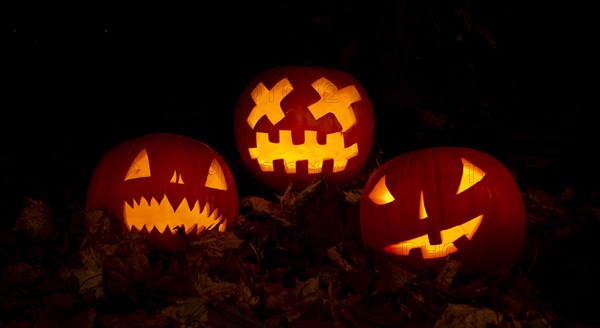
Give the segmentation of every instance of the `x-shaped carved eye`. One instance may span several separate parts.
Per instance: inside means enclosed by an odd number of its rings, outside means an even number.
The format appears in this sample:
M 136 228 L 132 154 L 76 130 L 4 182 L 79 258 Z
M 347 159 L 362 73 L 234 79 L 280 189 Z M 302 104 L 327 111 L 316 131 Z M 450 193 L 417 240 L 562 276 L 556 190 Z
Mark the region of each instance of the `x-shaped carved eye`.
M 356 119 L 351 104 L 361 100 L 361 96 L 355 86 L 351 85 L 340 89 L 326 78 L 320 78 L 311 85 L 320 95 L 321 99 L 316 103 L 308 107 L 314 117 L 318 119 L 327 114 L 330 113 L 334 114 L 338 121 L 342 126 L 342 132 L 344 132 L 356 124 Z
M 257 85 L 251 94 L 251 96 L 255 104 L 255 106 L 247 117 L 247 123 L 253 130 L 254 127 L 261 118 L 266 115 L 270 122 L 274 125 L 283 119 L 285 116 L 280 104 L 284 97 L 294 89 L 289 81 L 286 77 L 279 82 L 269 90 L 262 82 Z
M 320 100 L 308 107 L 315 119 L 319 119 L 329 113 L 334 114 L 342 127 L 342 132 L 344 132 L 357 123 L 351 104 L 361 100 L 361 96 L 355 86 L 351 85 L 340 89 L 327 79 L 323 77 L 312 83 L 312 88 L 320 94 Z M 285 116 L 280 104 L 283 99 L 294 89 L 288 79 L 284 78 L 275 85 L 269 90 L 263 83 L 259 83 L 255 88 L 251 94 L 255 106 L 247 117 L 247 123 L 253 129 L 262 116 L 267 116 L 270 122 L 274 125 L 283 119 Z

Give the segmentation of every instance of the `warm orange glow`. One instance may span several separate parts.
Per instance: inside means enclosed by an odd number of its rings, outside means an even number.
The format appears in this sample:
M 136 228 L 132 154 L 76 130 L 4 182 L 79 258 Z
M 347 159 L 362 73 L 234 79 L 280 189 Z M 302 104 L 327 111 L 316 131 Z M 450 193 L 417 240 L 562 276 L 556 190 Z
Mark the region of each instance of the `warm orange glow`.
M 257 148 L 249 148 L 249 152 L 252 159 L 256 159 L 264 172 L 273 171 L 273 161 L 280 159 L 284 161 L 286 173 L 296 173 L 296 161 L 308 160 L 308 171 L 312 174 L 321 172 L 324 160 L 329 159 L 333 159 L 333 172 L 343 171 L 347 164 L 348 160 L 358 154 L 358 147 L 356 143 L 348 147 L 344 147 L 344 139 L 342 133 L 335 133 L 327 134 L 326 139 L 326 144 L 322 145 L 317 142 L 317 135 L 316 131 L 305 131 L 305 143 L 298 145 L 293 145 L 291 131 L 287 130 L 280 130 L 280 141 L 277 143 L 270 142 L 267 133 L 257 132 Z
M 423 235 L 418 237 L 385 247 L 384 251 L 395 254 L 404 256 L 409 255 L 410 250 L 417 248 L 421 248 L 421 254 L 424 259 L 431 259 L 445 257 L 457 251 L 457 249 L 453 243 L 459 238 L 464 235 L 470 240 L 474 235 L 481 223 L 483 215 L 479 215 L 479 216 L 458 226 L 447 229 L 440 232 L 442 242 L 437 245 L 431 245 L 427 235 Z
M 177 173 L 177 171 L 174 171 L 174 173 L 170 181 L 172 183 L 180 184 L 184 184 L 183 180 L 180 174 Z
M 356 119 L 351 104 L 361 100 L 360 94 L 354 85 L 348 86 L 340 90 L 331 82 L 327 79 L 323 77 L 313 83 L 312 87 L 320 94 L 321 98 L 318 102 L 308 107 L 315 119 L 318 119 L 329 113 L 333 113 L 342 127 L 342 132 L 344 132 L 356 124 Z
M 148 155 L 146 149 L 143 149 L 136 157 L 133 161 L 128 170 L 124 179 L 125 181 L 138 178 L 147 177 L 151 177 Z
M 471 187 L 483 179 L 485 173 L 483 170 L 469 162 L 467 159 L 461 158 L 463 165 L 463 171 L 459 187 L 456 194 L 459 194 Z
M 395 199 L 388 189 L 385 183 L 385 176 L 383 176 L 376 184 L 371 191 L 368 196 L 375 204 L 379 205 L 383 205 L 391 202 L 395 200 Z
M 192 232 L 194 228 L 197 228 L 196 233 L 199 233 L 205 229 L 210 231 L 219 223 L 219 230 L 224 231 L 226 224 L 221 215 L 214 211 L 209 215 L 210 211 L 210 207 L 207 202 L 202 209 L 197 200 L 192 209 L 185 198 L 176 210 L 170 203 L 166 194 L 160 203 L 153 197 L 149 202 L 146 198 L 142 197 L 139 204 L 134 201 L 134 205 L 130 206 L 126 201 L 124 204 L 124 219 L 127 226 L 130 230 L 134 228 L 138 230 L 142 230 L 144 226 L 150 231 L 155 227 L 158 231 L 162 233 L 167 229 L 171 229 L 177 226 L 183 226 L 188 234 Z M 136 157 L 132 163 L 126 175 L 125 181 L 133 179 L 151 177 L 147 152 L 144 148 Z M 205 187 L 222 190 L 227 190 L 227 186 L 225 176 L 223 171 L 217 160 L 213 158 L 207 177 Z M 184 184 L 183 178 L 179 172 L 175 170 L 169 183 Z
M 480 226 L 483 214 L 473 219 L 460 225 L 441 231 L 440 233 L 442 241 L 437 245 L 431 245 L 429 241 L 428 235 L 423 235 L 385 247 L 385 251 L 399 255 L 408 255 L 411 249 L 420 248 L 424 259 L 428 259 L 444 257 L 458 251 L 453 242 L 464 235 L 470 240 Z M 458 194 L 468 189 L 483 179 L 485 172 L 462 157 L 463 170 L 459 187 L 457 193 Z M 395 200 L 385 185 L 385 175 L 376 184 L 369 195 L 369 198 L 376 204 L 380 205 L 388 203 Z M 418 217 L 422 220 L 428 218 L 428 215 L 425 207 L 423 191 L 421 191 Z
M 421 190 L 420 197 L 419 215 L 419 219 L 424 219 L 428 217 L 428 215 L 425 208 L 424 201 L 423 193 Z
M 274 86 L 270 91 L 263 83 L 259 83 L 255 88 L 251 94 L 251 96 L 256 105 L 252 110 L 248 116 L 247 121 L 252 130 L 256 124 L 265 114 L 270 121 L 274 125 L 284 118 L 285 114 L 280 107 L 280 102 L 287 94 L 293 90 L 293 88 L 287 79 L 283 79 Z
M 321 98 L 318 102 L 308 107 L 314 117 L 318 119 L 329 113 L 334 114 L 343 131 L 327 134 L 325 145 L 317 143 L 317 135 L 316 131 L 305 130 L 305 143 L 297 145 L 292 143 L 292 132 L 288 130 L 279 130 L 279 143 L 270 143 L 268 133 L 256 132 L 257 147 L 249 149 L 251 158 L 257 160 L 262 172 L 269 172 L 274 170 L 273 165 L 274 160 L 283 160 L 286 173 L 296 173 L 297 161 L 308 161 L 308 168 L 309 174 L 321 174 L 324 161 L 329 159 L 333 160 L 333 172 L 343 171 L 346 167 L 348 160 L 358 155 L 358 147 L 356 143 L 346 147 L 343 133 L 357 123 L 351 104 L 361 100 L 358 90 L 353 86 L 348 86 L 340 90 L 326 78 L 320 78 L 311 85 L 318 92 Z M 263 83 L 259 83 L 251 94 L 255 105 L 247 118 L 248 125 L 253 129 L 259 120 L 265 115 L 274 126 L 286 116 L 280 106 L 281 101 L 294 89 L 288 79 L 284 78 L 269 90 Z
M 210 166 L 205 185 L 206 187 L 221 190 L 227 190 L 227 185 L 225 175 L 221 167 L 216 159 L 213 160 Z
M 126 201 L 124 204 L 124 218 L 127 228 L 132 229 L 142 230 L 145 225 L 149 232 L 155 227 L 159 232 L 163 233 L 167 229 L 172 229 L 176 226 L 182 227 L 183 226 L 188 234 L 197 226 L 196 233 L 201 233 L 204 229 L 210 230 L 218 225 L 219 232 L 225 229 L 226 223 L 221 215 L 216 210 L 209 214 L 211 210 L 208 202 L 202 208 L 197 200 L 191 209 L 185 197 L 177 209 L 173 208 L 166 194 L 160 203 L 153 197 L 149 202 L 146 198 L 142 197 L 139 204 L 134 201 L 131 207 Z

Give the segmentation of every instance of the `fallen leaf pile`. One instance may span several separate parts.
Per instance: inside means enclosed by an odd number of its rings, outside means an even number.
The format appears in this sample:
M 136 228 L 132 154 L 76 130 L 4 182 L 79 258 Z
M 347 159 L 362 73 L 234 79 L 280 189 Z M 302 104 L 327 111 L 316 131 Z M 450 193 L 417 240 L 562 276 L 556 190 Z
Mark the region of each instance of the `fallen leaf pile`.
M 112 230 L 111 218 L 102 211 L 85 209 L 66 212 L 67 220 L 57 220 L 53 210 L 42 200 L 28 199 L 13 228 L 3 232 L 0 241 L 1 270 L 0 291 L 0 326 L 9 328 L 32 327 L 329 327 L 554 327 L 573 326 L 580 322 L 573 310 L 574 305 L 586 306 L 580 296 L 598 289 L 598 262 L 591 257 L 598 228 L 593 221 L 577 220 L 599 212 L 597 193 L 582 206 L 569 203 L 577 197 L 568 187 L 558 197 L 533 188 L 524 191 L 528 214 L 528 243 L 522 261 L 508 271 L 469 277 L 457 276 L 458 260 L 449 260 L 442 271 L 429 275 L 418 275 L 404 270 L 361 243 L 358 211 L 361 189 L 329 190 L 323 181 L 316 181 L 300 194 L 291 189 L 273 199 L 251 196 L 240 199 L 241 212 L 234 226 L 226 232 L 208 231 L 198 240 L 187 240 L 185 234 L 175 235 L 181 239 L 180 249 L 162 249 L 140 234 L 131 232 L 121 237 Z M 565 280 L 557 284 L 558 274 Z

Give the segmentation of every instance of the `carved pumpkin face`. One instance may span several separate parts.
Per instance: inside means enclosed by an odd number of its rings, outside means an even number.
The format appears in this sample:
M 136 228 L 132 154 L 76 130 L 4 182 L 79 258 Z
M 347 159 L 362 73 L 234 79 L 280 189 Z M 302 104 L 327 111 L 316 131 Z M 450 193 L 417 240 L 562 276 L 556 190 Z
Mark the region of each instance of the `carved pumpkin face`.
M 112 149 L 104 156 L 96 168 L 89 186 L 86 204 L 87 208 L 103 209 L 123 222 L 127 230 L 156 231 L 161 234 L 171 234 L 173 229 L 177 227 L 184 228 L 188 236 L 198 235 L 205 230 L 217 229 L 222 232 L 237 217 L 239 209 L 237 192 L 233 177 L 226 163 L 220 155 L 207 145 L 189 137 L 175 134 L 157 134 L 143 136 L 123 142 Z
M 364 242 L 391 255 L 396 261 L 415 271 L 435 269 L 441 267 L 449 256 L 457 256 L 461 261 L 460 271 L 466 273 L 482 273 L 508 268 L 518 260 L 523 250 L 525 240 L 526 214 L 520 190 L 508 169 L 490 155 L 474 149 L 453 147 L 440 147 L 419 150 L 397 156 L 379 167 L 368 180 L 363 191 L 360 212 L 361 231 Z
M 254 78 L 244 90 L 237 104 L 234 119 L 235 137 L 239 152 L 243 161 L 255 178 L 268 187 L 278 191 L 284 191 L 290 183 L 297 189 L 305 189 L 314 179 L 318 179 L 325 175 L 327 183 L 331 186 L 340 185 L 349 181 L 358 174 L 366 162 L 372 146 L 374 129 L 373 108 L 367 93 L 358 81 L 347 73 L 330 68 L 295 66 L 286 66 L 263 71 Z

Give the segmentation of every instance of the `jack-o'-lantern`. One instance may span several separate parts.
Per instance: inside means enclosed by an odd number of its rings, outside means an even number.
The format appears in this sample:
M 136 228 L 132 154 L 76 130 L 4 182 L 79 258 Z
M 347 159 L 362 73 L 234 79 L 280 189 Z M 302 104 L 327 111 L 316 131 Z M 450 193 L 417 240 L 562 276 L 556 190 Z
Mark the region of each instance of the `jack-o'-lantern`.
M 360 206 L 360 223 L 363 242 L 389 255 L 393 260 L 411 270 L 420 272 L 436 270 L 442 267 L 450 257 L 460 260 L 459 272 L 472 274 L 489 273 L 509 268 L 518 261 L 523 251 L 526 231 L 526 213 L 520 189 L 509 170 L 500 162 L 489 154 L 475 149 L 463 147 L 433 147 L 418 150 L 396 156 L 375 170 L 365 185 Z
M 339 186 L 350 181 L 361 171 L 369 155 L 372 145 L 374 133 L 374 117 L 372 103 L 363 86 L 350 74 L 336 69 L 313 66 L 297 66 L 291 65 L 268 69 L 256 75 L 242 92 L 235 109 L 234 122 L 235 138 L 242 161 L 256 179 L 264 185 L 276 191 L 284 191 L 291 183 L 297 191 L 306 188 L 313 180 L 325 177 L 325 181 L 331 186 Z
M 206 230 L 218 229 L 223 232 L 239 214 L 239 203 L 237 191 L 233 176 L 226 162 L 214 149 L 199 141 L 188 136 L 166 133 L 151 133 L 122 142 L 107 152 L 96 167 L 88 188 L 86 207 L 92 209 L 102 209 L 122 223 L 125 231 L 140 231 L 165 237 L 174 235 L 175 229 L 180 229 L 190 237 L 196 237 Z

